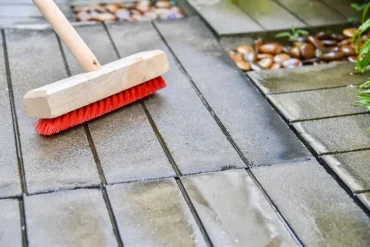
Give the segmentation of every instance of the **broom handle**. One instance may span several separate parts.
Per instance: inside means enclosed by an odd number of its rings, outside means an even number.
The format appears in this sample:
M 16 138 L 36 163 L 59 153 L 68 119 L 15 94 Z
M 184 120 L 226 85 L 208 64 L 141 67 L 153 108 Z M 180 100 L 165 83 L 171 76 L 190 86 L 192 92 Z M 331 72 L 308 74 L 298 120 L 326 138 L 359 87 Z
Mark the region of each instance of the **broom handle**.
M 37 7 L 50 24 L 54 30 L 62 40 L 85 71 L 88 72 L 99 70 L 101 66 L 95 56 L 82 39 L 64 15 L 60 10 L 53 0 L 32 0 Z

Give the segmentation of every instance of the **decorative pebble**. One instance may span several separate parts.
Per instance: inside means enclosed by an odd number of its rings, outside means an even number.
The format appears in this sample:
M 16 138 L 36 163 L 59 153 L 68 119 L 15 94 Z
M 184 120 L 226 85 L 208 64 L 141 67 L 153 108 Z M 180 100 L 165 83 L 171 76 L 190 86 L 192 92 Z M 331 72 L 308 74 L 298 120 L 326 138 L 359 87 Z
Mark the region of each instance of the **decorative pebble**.
M 318 38 L 313 36 L 309 36 L 308 38 L 309 42 L 317 48 L 321 50 L 324 48 L 323 45 Z
M 255 71 L 259 71 L 263 70 L 263 67 L 262 67 L 255 63 L 251 63 L 250 65 L 252 70 Z
M 261 53 L 263 54 L 259 53 L 261 54 L 257 54 L 257 59 L 259 60 L 267 58 L 271 58 L 272 60 L 273 56 L 274 55 L 269 54 L 265 54 Z
M 357 61 L 357 57 L 355 56 L 348 56 L 347 59 L 349 62 L 356 62 Z
M 244 54 L 251 52 L 254 52 L 254 50 L 252 46 L 248 45 L 241 45 L 236 48 L 236 49 L 239 53 Z
M 282 53 L 282 54 L 275 55 L 274 60 L 275 64 L 281 64 L 285 61 L 290 59 L 290 56 L 287 54 Z
M 251 67 L 249 63 L 244 61 L 237 61 L 236 64 L 240 69 L 244 71 L 248 71 L 251 70 Z
M 340 47 L 340 50 L 347 56 L 351 56 L 356 54 L 356 52 L 354 48 L 350 45 L 344 45 Z
M 105 4 L 105 9 L 109 12 L 115 14 L 120 8 L 121 7 L 117 4 L 107 4 L 106 6 Z
M 358 30 L 355 28 L 346 28 L 348 29 L 344 29 L 342 33 L 345 37 L 350 38 L 354 37 L 352 36 L 358 33 Z
M 337 45 L 337 41 L 335 40 L 321 40 L 321 43 L 325 45 L 332 46 L 333 46 Z
M 273 63 L 273 59 L 270 57 L 266 57 L 268 58 L 264 58 L 259 61 L 258 64 L 259 65 L 264 68 L 270 68 Z
M 294 58 L 291 58 L 291 59 L 284 61 L 282 65 L 284 66 L 282 67 L 288 68 L 292 68 L 302 66 L 302 62 L 298 59 Z
M 243 57 L 245 61 L 250 62 L 255 62 L 256 60 L 256 56 L 255 52 L 251 51 L 253 52 L 249 52 L 244 55 L 244 57 Z
M 280 69 L 281 67 L 281 65 L 277 63 L 276 63 L 272 64 L 273 65 L 269 68 L 272 70 Z
M 130 18 L 130 12 L 126 9 L 123 8 L 118 10 L 115 13 L 116 17 L 120 20 L 129 20 Z
M 278 43 L 274 42 L 270 42 L 265 44 L 260 47 L 260 51 L 263 53 L 265 53 L 273 55 L 279 54 L 281 51 L 281 45 Z
M 115 15 L 114 15 L 110 13 L 99 13 L 95 18 L 96 20 L 101 22 L 110 21 L 114 21 L 116 19 Z
M 90 21 L 92 20 L 92 16 L 86 12 L 80 12 L 75 15 L 75 19 L 82 22 L 86 21 Z
M 295 58 L 300 58 L 300 49 L 297 47 L 293 47 L 290 51 L 290 55 Z
M 171 6 L 171 4 L 169 2 L 165 1 L 159 1 L 157 2 L 156 3 L 156 7 L 161 8 L 170 8 Z
M 150 1 L 141 1 L 137 3 L 136 8 L 138 10 L 143 13 L 147 12 L 149 11 L 151 6 L 150 5 Z
M 327 61 L 338 60 L 342 59 L 345 55 L 342 51 L 337 51 L 339 52 L 330 52 L 323 55 L 322 58 Z
M 234 51 L 229 51 L 229 53 L 228 53 L 231 59 L 235 62 L 239 61 L 243 61 L 242 54 Z
M 312 44 L 308 43 L 303 44 L 300 48 L 299 47 L 300 53 L 304 59 L 305 57 L 306 59 L 315 57 L 315 48 Z

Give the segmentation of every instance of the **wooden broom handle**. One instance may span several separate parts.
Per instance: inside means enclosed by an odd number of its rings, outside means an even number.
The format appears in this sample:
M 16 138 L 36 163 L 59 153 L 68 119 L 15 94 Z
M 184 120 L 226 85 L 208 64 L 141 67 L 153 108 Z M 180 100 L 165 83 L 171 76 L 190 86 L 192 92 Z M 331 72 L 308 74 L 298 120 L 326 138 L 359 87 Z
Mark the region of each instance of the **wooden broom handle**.
M 53 0 L 32 0 L 37 7 L 50 24 L 54 30 L 58 35 L 71 52 L 76 59 L 86 72 L 89 72 L 99 70 L 101 66 L 95 56 L 82 39 L 64 15 L 60 10 Z

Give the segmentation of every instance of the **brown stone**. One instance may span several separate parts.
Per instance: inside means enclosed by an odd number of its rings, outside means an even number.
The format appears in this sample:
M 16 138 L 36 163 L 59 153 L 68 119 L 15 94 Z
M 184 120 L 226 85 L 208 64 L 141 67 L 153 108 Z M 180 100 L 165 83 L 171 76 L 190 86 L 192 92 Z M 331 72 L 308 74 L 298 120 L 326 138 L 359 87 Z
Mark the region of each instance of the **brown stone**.
M 273 42 L 269 42 L 271 43 L 267 43 L 261 46 L 260 49 L 261 53 L 265 53 L 269 54 L 274 55 L 281 53 L 281 45 L 279 43 Z
M 306 43 L 302 45 L 299 50 L 300 50 L 300 53 L 304 59 L 305 57 L 306 59 L 315 57 L 315 48 L 312 44 L 308 43 Z
M 237 61 L 236 64 L 240 69 L 244 71 L 248 71 L 251 70 L 251 67 L 249 63 L 244 61 Z
M 301 62 L 304 64 L 313 64 L 319 61 L 319 58 L 309 58 L 311 59 L 306 59 Z
M 334 40 L 341 41 L 345 39 L 345 37 L 343 35 L 339 34 L 331 34 L 330 37 L 331 35 L 331 39 L 336 39 Z
M 339 60 L 343 58 L 346 55 L 341 51 L 337 51 L 339 52 L 330 52 L 323 55 L 322 58 L 327 61 Z
M 259 65 L 264 68 L 270 68 L 273 63 L 273 59 L 271 58 L 265 58 L 261 59 L 258 63 L 258 65 Z
M 350 45 L 344 45 L 340 47 L 340 50 L 347 56 L 351 56 L 356 54 L 356 52 L 354 48 Z
M 138 10 L 143 13 L 150 11 L 150 1 L 141 1 L 137 3 L 136 8 Z
M 256 61 L 257 58 L 255 52 L 249 52 L 245 54 L 243 58 L 244 58 L 244 60 L 251 63 Z
M 182 9 L 176 6 L 172 6 L 174 7 L 171 7 L 171 11 L 174 13 L 184 14 L 183 13 L 183 11 L 181 10 Z
M 243 61 L 242 54 L 234 51 L 229 51 L 228 53 L 230 57 L 234 62 Z
M 114 4 L 109 4 L 105 5 L 105 9 L 109 12 L 115 14 L 120 8 L 121 7 L 117 4 L 116 4 L 112 3 Z
M 121 20 L 129 20 L 130 18 L 130 12 L 126 9 L 120 9 L 118 10 L 117 10 L 115 14 L 118 19 Z
M 338 46 L 347 45 L 352 43 L 353 42 L 349 39 L 344 39 L 346 40 L 342 40 L 342 41 L 338 43 Z
M 337 45 L 337 41 L 335 40 L 321 40 L 321 43 L 328 46 L 333 46 Z
M 264 70 L 264 68 L 255 63 L 251 63 L 250 65 L 252 70 L 255 71 L 259 71 Z
M 260 52 L 260 48 L 262 45 L 262 40 L 260 39 L 258 39 L 254 41 L 255 47 L 255 52 L 258 53 Z
M 287 46 L 282 46 L 281 49 L 282 47 L 282 52 L 285 53 L 289 54 L 290 52 L 291 47 Z
M 114 15 L 110 13 L 101 13 L 97 14 L 97 15 L 95 19 L 96 19 L 96 20 L 101 22 L 110 21 L 114 21 L 116 19 L 115 15 Z
M 240 54 L 245 54 L 249 52 L 254 52 L 254 50 L 252 46 L 248 45 L 241 45 L 236 48 L 237 52 L 242 53 Z
M 136 3 L 134 2 L 125 2 L 121 3 L 122 7 L 129 9 L 135 8 L 136 7 Z
M 105 8 L 99 4 L 89 4 L 88 7 L 90 10 L 91 11 L 95 11 L 99 13 L 103 13 L 105 12 Z
M 348 29 L 344 29 L 342 33 L 345 37 L 350 38 L 354 37 L 352 36 L 358 33 L 358 30 L 355 28 L 346 28 Z
M 142 15 L 150 20 L 154 20 L 158 18 L 158 15 L 154 12 L 147 12 Z
M 73 8 L 73 12 L 77 14 L 77 13 L 81 12 L 85 12 L 90 11 L 90 8 L 86 6 L 77 6 Z
M 282 67 L 288 68 L 292 68 L 302 66 L 302 62 L 298 59 L 294 58 L 291 58 L 291 59 L 284 61 L 282 65 L 284 66 Z
M 331 35 L 329 33 L 322 31 L 320 32 L 315 36 L 320 40 L 330 39 L 331 37 Z
M 325 49 L 325 52 L 335 52 L 340 50 L 341 49 L 337 46 L 330 46 L 332 47 L 327 47 L 329 48 Z
M 324 48 L 323 45 L 318 38 L 313 36 L 309 36 L 308 38 L 309 42 L 317 48 L 321 50 Z
M 93 19 L 91 15 L 86 12 L 80 12 L 76 14 L 75 17 L 76 21 L 80 21 L 82 22 L 87 21 L 91 21 Z
M 295 58 L 300 58 L 300 49 L 297 47 L 293 47 L 290 51 L 290 55 Z
M 282 54 L 275 55 L 274 60 L 275 64 L 281 64 L 285 61 L 290 59 L 290 56 L 287 54 L 282 53 Z
M 281 67 L 281 65 L 277 63 L 276 63 L 272 64 L 273 65 L 269 68 L 272 70 L 280 69 Z
M 351 62 L 356 62 L 357 60 L 357 56 L 349 56 L 348 55 L 347 60 Z
M 273 56 L 271 54 L 267 54 L 262 53 L 258 54 L 257 55 L 257 59 L 260 60 L 266 58 L 271 58 L 272 60 Z
M 362 37 L 362 41 L 365 42 L 369 39 L 370 39 L 370 35 L 368 32 L 366 35 L 365 33 Z
M 156 2 L 155 6 L 158 8 L 170 8 L 171 6 L 171 4 L 169 2 L 165 1 L 159 1 L 157 2 Z

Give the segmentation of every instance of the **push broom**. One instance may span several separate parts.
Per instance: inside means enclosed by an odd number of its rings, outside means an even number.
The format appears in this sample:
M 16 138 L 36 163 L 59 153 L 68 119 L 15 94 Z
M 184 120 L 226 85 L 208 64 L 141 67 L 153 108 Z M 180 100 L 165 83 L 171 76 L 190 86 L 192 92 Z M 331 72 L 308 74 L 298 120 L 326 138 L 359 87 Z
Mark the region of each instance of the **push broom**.
M 145 51 L 123 58 L 111 63 L 101 66 L 94 55 L 81 38 L 57 6 L 53 0 L 32 0 L 58 35 L 74 56 L 86 73 L 79 74 L 27 92 L 23 98 L 26 111 L 29 117 L 39 119 L 36 124 L 36 131 L 42 135 L 52 135 L 83 123 L 124 106 L 149 95 L 167 86 L 161 75 L 169 71 L 169 64 L 166 54 L 160 50 Z

